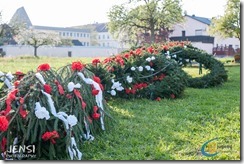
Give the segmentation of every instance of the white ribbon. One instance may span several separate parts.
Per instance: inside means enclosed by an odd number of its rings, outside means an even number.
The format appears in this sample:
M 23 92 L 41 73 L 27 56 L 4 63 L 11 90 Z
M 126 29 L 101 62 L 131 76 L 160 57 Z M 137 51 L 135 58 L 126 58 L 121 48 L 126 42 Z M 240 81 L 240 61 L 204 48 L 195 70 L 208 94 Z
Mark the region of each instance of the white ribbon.
M 49 112 L 47 111 L 45 107 L 41 107 L 40 102 L 36 102 L 35 105 L 35 114 L 38 119 L 44 119 L 44 117 L 47 121 L 50 117 Z
M 75 89 L 73 88 L 80 88 L 81 86 L 81 84 L 80 83 L 74 84 L 73 82 L 69 82 L 67 88 L 68 86 L 68 91 L 71 92 Z
M 73 115 L 68 116 L 65 112 L 61 112 L 57 113 L 55 108 L 54 103 L 52 99 L 50 94 L 47 93 L 42 90 L 41 90 L 42 92 L 47 98 L 48 103 L 50 107 L 51 113 L 56 117 L 63 121 L 67 130 L 69 130 L 70 129 L 69 124 L 72 126 L 73 126 L 77 123 L 76 121 L 78 119 L 73 117 L 76 117 Z M 76 145 L 75 139 L 72 136 L 71 140 L 71 144 L 68 148 L 69 154 L 71 159 L 73 160 L 76 155 L 76 151 L 77 151 L 78 159 L 81 159 L 82 154 L 79 150 Z M 75 119 L 76 119 L 76 120 L 73 120 Z
M 90 130 L 88 125 L 84 117 L 84 122 L 87 134 L 85 135 L 85 139 L 88 140 L 92 141 L 93 139 L 94 141 L 94 137 L 90 134 Z
M 38 79 L 44 86 L 46 83 L 42 75 L 38 72 L 38 73 L 35 74 L 36 78 L 38 78 Z
M 75 141 L 74 137 L 71 137 L 71 143 L 70 147 L 68 147 L 69 154 L 72 161 L 74 158 L 74 156 L 77 156 L 80 161 L 82 157 L 82 154 L 77 147 L 76 141 Z
M 13 89 L 13 84 L 12 86 L 11 82 L 14 77 L 10 72 L 5 75 L 3 72 L 0 71 L 0 80 L 2 80 L 6 86 L 7 86 L 9 90 Z M 4 77 L 4 74 L 7 78 L 2 77 L 3 75 Z
M 101 110 L 99 110 L 100 114 L 100 118 L 101 126 L 102 130 L 105 130 L 104 123 L 104 109 L 102 101 L 103 99 L 102 91 L 99 84 L 93 80 L 89 78 L 85 78 L 84 74 L 82 72 L 78 72 L 78 76 L 87 84 L 93 85 L 96 90 L 100 90 L 99 91 L 97 95 L 95 95 L 95 98 L 97 105 Z

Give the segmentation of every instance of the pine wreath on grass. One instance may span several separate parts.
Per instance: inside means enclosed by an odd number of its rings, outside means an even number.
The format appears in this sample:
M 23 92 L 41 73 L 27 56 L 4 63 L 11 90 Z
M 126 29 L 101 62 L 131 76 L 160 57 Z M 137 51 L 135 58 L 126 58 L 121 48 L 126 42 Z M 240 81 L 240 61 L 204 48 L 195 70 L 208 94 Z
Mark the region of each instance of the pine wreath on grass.
M 111 120 L 108 111 L 108 107 L 103 98 L 103 93 L 99 83 L 94 80 L 94 74 L 87 70 L 81 62 L 75 62 L 64 67 L 58 71 L 53 70 L 48 64 L 43 64 L 38 67 L 36 72 L 31 71 L 20 78 L 18 75 L 13 76 L 2 73 L 1 80 L 5 82 L 2 91 L 7 94 L 1 98 L 0 109 L 0 135 L 2 156 L 4 159 L 40 159 L 49 160 L 66 159 L 78 160 L 82 159 L 82 142 L 89 140 L 94 140 L 94 137 L 99 134 L 107 128 L 106 123 Z M 25 158 L 25 152 L 10 152 L 7 150 L 12 145 L 17 145 L 17 147 L 23 147 L 29 145 L 34 145 L 35 149 L 34 156 Z M 12 84 L 12 81 L 17 80 Z

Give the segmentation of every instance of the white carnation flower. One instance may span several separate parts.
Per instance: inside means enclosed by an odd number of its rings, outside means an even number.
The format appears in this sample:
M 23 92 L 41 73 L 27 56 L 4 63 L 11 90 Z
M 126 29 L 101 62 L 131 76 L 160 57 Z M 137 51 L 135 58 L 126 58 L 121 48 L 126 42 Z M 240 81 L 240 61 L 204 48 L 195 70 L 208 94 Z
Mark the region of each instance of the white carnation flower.
M 143 67 L 141 66 L 139 66 L 138 69 L 141 73 L 143 71 Z
M 145 66 L 145 67 L 147 71 L 151 70 L 151 67 L 148 65 Z
M 135 67 L 131 67 L 131 71 L 135 71 L 137 69 Z
M 116 95 L 116 91 L 115 90 L 111 90 L 111 95 L 114 96 Z
M 152 55 L 151 60 L 155 60 L 155 57 L 153 56 Z
M 133 79 L 133 78 L 129 76 L 128 75 L 126 79 L 128 83 L 131 83 Z
M 146 57 L 146 61 L 150 62 L 152 60 L 149 56 L 147 59 Z
M 155 71 L 152 67 L 151 70 L 151 71 Z
M 76 117 L 73 115 L 69 115 L 67 118 L 68 123 L 71 127 L 76 125 L 78 121 Z

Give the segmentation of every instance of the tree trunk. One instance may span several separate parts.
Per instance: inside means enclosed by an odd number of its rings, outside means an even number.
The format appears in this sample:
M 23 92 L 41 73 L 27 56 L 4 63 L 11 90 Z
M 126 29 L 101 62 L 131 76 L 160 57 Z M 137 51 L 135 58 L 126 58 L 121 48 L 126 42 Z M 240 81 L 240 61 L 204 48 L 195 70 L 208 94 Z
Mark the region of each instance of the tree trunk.
M 37 48 L 39 47 L 35 46 L 34 47 L 34 56 L 37 57 Z
M 152 20 L 150 24 L 150 30 L 151 34 L 150 38 L 151 44 L 155 42 L 155 30 L 153 20 Z
M 151 43 L 151 44 L 155 42 L 155 33 L 154 29 L 151 29 L 151 39 L 150 37 L 151 41 L 150 39 Z

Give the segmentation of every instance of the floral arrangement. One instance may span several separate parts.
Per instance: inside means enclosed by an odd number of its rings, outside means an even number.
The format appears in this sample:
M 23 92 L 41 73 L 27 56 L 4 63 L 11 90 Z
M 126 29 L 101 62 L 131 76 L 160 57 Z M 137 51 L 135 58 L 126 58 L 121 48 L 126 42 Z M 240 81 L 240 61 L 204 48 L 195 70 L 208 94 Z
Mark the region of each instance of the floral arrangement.
M 20 160 L 25 159 L 65 159 L 78 160 L 82 159 L 82 155 L 81 146 L 84 141 L 95 140 L 93 138 L 108 127 L 104 124 L 109 121 L 110 117 L 108 113 L 108 107 L 103 97 L 103 87 L 100 82 L 99 78 L 85 68 L 85 65 L 77 61 L 56 71 L 51 68 L 49 64 L 42 64 L 38 67 L 36 72 L 31 71 L 25 74 L 19 71 L 14 74 L 0 72 L 0 79 L 4 84 L 0 91 L 5 95 L 1 96 L 0 107 L 0 139 L 1 157 L 4 159 L 16 159 Z M 10 150 L 6 150 L 16 145 L 20 148 L 26 147 L 32 145 L 32 150 L 33 156 L 27 158 L 24 150 L 16 152 Z
M 91 64 L 88 64 L 87 68 L 99 76 L 103 85 L 104 85 L 106 97 L 141 98 L 148 98 L 154 100 L 161 100 L 161 98 L 169 98 L 173 99 L 181 96 L 186 86 L 190 87 L 205 88 L 221 84 L 227 80 L 227 74 L 224 68 L 223 64 L 207 53 L 192 46 L 190 42 L 165 42 L 167 43 L 147 46 L 141 46 L 107 58 L 102 61 L 98 59 L 94 59 Z M 181 68 L 187 66 L 191 66 L 193 62 L 199 63 L 199 71 L 203 67 L 210 70 L 210 73 L 201 77 L 193 78 L 182 70 Z
M 175 46 L 180 46 L 184 47 L 184 43 L 171 43 L 166 45 L 160 46 L 141 47 L 131 50 L 127 51 L 117 55 L 107 58 L 103 61 L 96 59 L 93 60 L 92 63 L 87 65 L 87 68 L 92 71 L 95 75 L 100 77 L 101 81 L 105 88 L 106 97 L 112 97 L 135 98 L 146 98 L 154 100 L 158 100 L 162 98 L 169 98 L 173 99 L 181 96 L 183 92 L 187 82 L 188 76 L 181 68 L 176 61 L 171 59 L 172 57 L 167 54 L 169 48 Z

